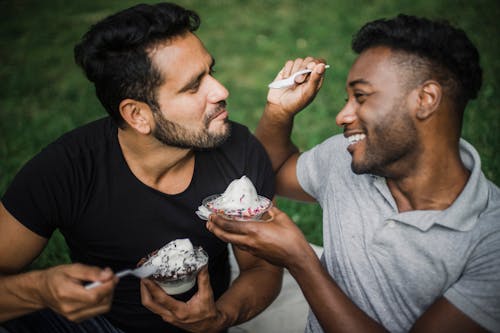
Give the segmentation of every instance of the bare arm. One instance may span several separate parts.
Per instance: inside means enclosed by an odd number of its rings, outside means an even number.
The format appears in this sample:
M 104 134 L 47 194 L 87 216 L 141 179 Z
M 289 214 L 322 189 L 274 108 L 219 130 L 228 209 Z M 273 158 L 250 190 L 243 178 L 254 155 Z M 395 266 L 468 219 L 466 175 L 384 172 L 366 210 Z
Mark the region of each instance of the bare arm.
M 298 148 L 292 142 L 290 136 L 292 131 L 294 116 L 308 105 L 314 98 L 321 86 L 325 69 L 322 62 L 309 57 L 305 59 L 299 59 L 287 62 L 276 78 L 281 79 L 289 77 L 292 73 L 305 68 L 314 69 L 309 77 L 300 77 L 296 79 L 297 85 L 284 89 L 270 89 L 268 94 L 266 107 L 256 129 L 255 134 L 266 150 L 271 160 L 273 168 L 277 176 L 277 193 L 294 199 L 312 201 L 314 200 L 303 191 L 296 178 L 295 170 L 299 152 Z
M 97 314 L 108 311 L 111 303 L 112 291 L 117 281 L 110 270 L 102 270 L 96 267 L 90 267 L 82 265 L 66 265 L 18 274 L 27 265 L 40 254 L 46 244 L 47 240 L 26 228 L 7 211 L 0 202 L 0 322 L 43 308 L 49 307 L 71 320 L 79 321 Z M 104 285 L 91 291 L 85 290 L 81 283 L 85 281 L 94 281 L 96 280 L 107 281 Z
M 219 216 L 212 215 L 206 227 L 217 236 L 223 240 L 245 248 L 251 253 L 267 260 L 278 266 L 286 267 L 297 282 L 316 317 L 325 332 L 386 332 L 385 328 L 370 317 L 354 304 L 350 299 L 338 286 L 322 265 L 300 230 L 286 214 L 273 207 L 271 213 L 274 219 L 269 222 L 256 222 L 236 223 Z M 440 298 L 418 319 L 411 332 L 481 332 L 486 331 L 467 316 L 461 312 L 444 298 Z
M 231 286 L 228 290 L 217 302 L 217 307 L 225 314 L 227 322 L 223 327 L 232 326 L 246 321 L 254 317 L 265 309 L 280 294 L 283 272 L 282 268 L 275 266 L 260 258 L 254 256 L 233 246 L 234 253 L 240 269 L 240 274 L 233 282 Z

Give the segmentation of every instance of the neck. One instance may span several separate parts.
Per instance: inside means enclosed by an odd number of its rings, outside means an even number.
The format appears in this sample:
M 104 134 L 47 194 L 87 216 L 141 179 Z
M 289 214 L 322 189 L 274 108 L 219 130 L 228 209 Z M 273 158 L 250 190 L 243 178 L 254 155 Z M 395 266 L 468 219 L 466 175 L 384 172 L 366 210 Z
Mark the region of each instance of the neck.
M 462 191 L 465 186 L 470 175 L 470 171 L 465 166 L 461 160 L 457 143 L 455 149 L 440 149 L 436 146 L 420 155 L 425 157 L 419 161 L 405 174 L 399 177 L 387 178 L 387 184 L 396 202 L 400 212 L 415 210 L 443 210 L 451 206 Z
M 165 145 L 150 136 L 145 136 L 137 133 L 131 130 L 126 130 L 118 129 L 118 138 L 121 149 L 127 163 L 133 174 L 143 183 L 162 192 L 169 194 L 176 194 L 185 190 L 190 185 L 194 170 L 194 153 L 192 149 L 183 149 Z

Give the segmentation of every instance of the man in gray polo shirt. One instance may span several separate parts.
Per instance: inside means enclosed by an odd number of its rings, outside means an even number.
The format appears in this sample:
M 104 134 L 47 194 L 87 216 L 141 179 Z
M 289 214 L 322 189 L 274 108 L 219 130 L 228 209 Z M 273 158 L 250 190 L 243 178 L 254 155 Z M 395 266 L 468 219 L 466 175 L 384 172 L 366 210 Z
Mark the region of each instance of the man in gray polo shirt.
M 270 155 L 277 174 L 277 193 L 294 199 L 319 202 L 323 210 L 324 253 L 320 262 L 300 231 L 284 213 L 275 208 L 270 212 L 274 220 L 268 223 L 235 223 L 213 215 L 206 226 L 219 237 L 287 269 L 298 282 L 311 308 L 306 332 L 374 332 L 388 330 L 394 332 L 461 332 L 500 331 L 500 189 L 484 177 L 477 151 L 460 136 L 463 113 L 468 101 L 475 98 L 481 85 L 482 75 L 477 50 L 464 33 L 446 23 L 401 15 L 389 20 L 379 20 L 366 24 L 353 39 L 353 50 L 359 54 L 348 75 L 346 85 L 348 99 L 335 121 L 344 128 L 344 135 L 334 136 L 301 155 L 290 139 L 294 115 L 311 102 L 321 85 L 324 64 L 312 58 L 288 61 L 278 77 L 282 79 L 303 68 L 314 69 L 309 78 L 299 78 L 292 88 L 269 91 L 267 106 L 256 133 Z

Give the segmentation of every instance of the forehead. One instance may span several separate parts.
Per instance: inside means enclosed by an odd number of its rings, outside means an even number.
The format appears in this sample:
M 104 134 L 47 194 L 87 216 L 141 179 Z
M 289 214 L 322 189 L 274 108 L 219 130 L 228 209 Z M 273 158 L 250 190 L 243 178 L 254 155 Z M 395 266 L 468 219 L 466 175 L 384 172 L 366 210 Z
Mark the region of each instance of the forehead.
M 160 71 L 166 80 L 173 77 L 177 81 L 191 76 L 193 72 L 197 71 L 211 64 L 212 58 L 198 37 L 189 31 L 184 34 L 173 38 L 166 42 L 158 44 L 149 53 L 153 63 Z
M 352 66 L 348 75 L 347 84 L 351 82 L 357 82 L 361 81 L 368 82 L 373 85 L 385 85 L 398 83 L 402 72 L 401 69 L 393 59 L 394 54 L 388 47 L 373 47 L 362 52 L 355 61 Z

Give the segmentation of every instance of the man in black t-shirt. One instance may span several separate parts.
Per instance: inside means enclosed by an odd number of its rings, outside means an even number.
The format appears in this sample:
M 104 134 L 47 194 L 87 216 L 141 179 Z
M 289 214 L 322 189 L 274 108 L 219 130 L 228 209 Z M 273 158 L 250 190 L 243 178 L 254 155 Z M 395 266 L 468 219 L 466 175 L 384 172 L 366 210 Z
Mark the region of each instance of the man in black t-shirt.
M 172 4 L 139 5 L 113 15 L 94 25 L 75 48 L 75 59 L 95 86 L 97 95 L 109 115 L 66 134 L 48 146 L 21 169 L 3 196 L 0 208 L 0 286 L 0 326 L 14 332 L 29 332 L 33 326 L 39 331 L 63 332 L 217 332 L 253 317 L 269 305 L 279 292 L 283 270 L 234 247 L 240 271 L 239 277 L 229 286 L 229 269 L 227 245 L 210 233 L 194 212 L 205 196 L 222 192 L 232 180 L 247 174 L 261 195 L 272 198 L 274 194 L 274 176 L 269 160 L 263 148 L 246 127 L 229 121 L 225 102 L 229 93 L 212 75 L 214 60 L 194 33 L 200 22 L 196 13 Z M 194 245 L 203 247 L 209 254 L 208 268 L 199 272 L 197 288 L 174 298 L 167 295 L 152 281 L 126 277 L 119 280 L 113 272 L 135 266 L 143 256 L 177 238 L 189 238 Z M 43 249 L 56 228 L 65 236 L 74 263 L 31 272 L 20 273 Z M 101 281 L 102 285 L 90 290 L 84 288 L 85 282 Z

